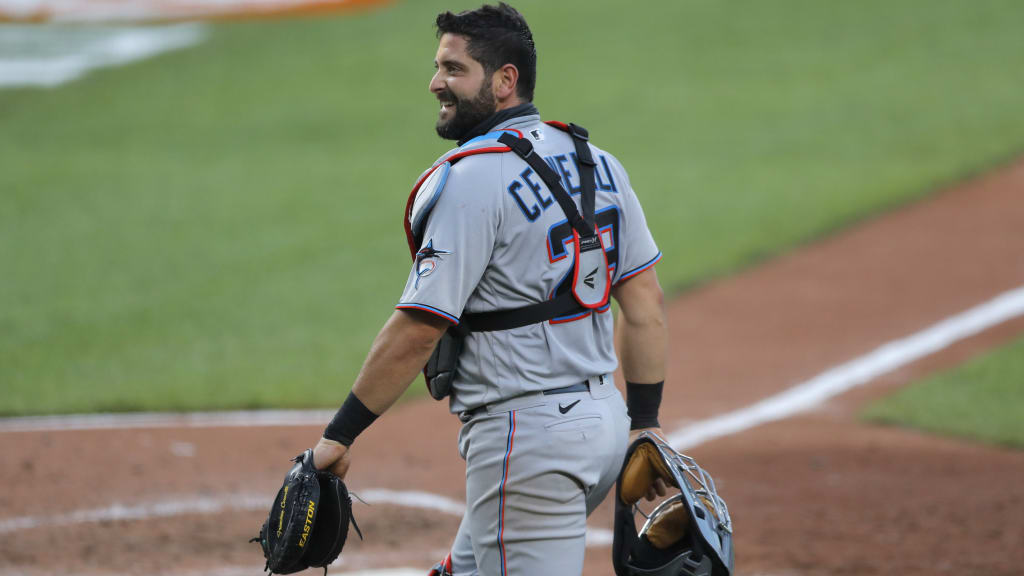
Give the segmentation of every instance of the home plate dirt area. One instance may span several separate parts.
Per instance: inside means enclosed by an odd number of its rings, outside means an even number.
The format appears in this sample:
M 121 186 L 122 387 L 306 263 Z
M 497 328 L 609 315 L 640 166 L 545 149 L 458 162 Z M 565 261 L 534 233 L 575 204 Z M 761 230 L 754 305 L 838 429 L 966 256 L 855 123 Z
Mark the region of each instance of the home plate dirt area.
M 1024 560 L 1024 452 L 861 423 L 856 415 L 863 404 L 933 371 L 954 365 L 1024 332 L 1024 318 L 1017 314 L 849 391 L 789 417 L 699 443 L 684 449 L 712 474 L 733 515 L 738 575 L 1018 575 Z M 672 349 L 661 422 L 668 433 L 750 405 L 1024 285 L 1024 162 L 1020 162 L 866 222 L 741 273 L 691 290 L 669 303 Z M 306 426 L 0 431 L 0 575 L 259 574 L 264 564 L 257 544 L 250 544 L 291 457 L 315 441 L 325 422 L 313 421 Z M 465 470 L 456 450 L 457 421 L 442 404 L 424 399 L 405 403 L 386 414 L 357 443 L 348 484 L 353 491 L 371 496 L 354 508 L 366 540 L 351 539 L 333 573 L 428 567 L 444 556 L 458 525 Z M 587 550 L 586 575 L 612 576 L 607 531 L 612 522 L 607 501 L 588 521 L 594 537 Z

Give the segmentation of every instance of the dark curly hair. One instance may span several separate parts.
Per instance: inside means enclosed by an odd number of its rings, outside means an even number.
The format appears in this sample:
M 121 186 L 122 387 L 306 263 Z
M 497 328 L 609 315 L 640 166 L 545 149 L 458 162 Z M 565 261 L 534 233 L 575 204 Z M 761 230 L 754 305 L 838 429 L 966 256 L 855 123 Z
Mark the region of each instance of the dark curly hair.
M 449 11 L 439 14 L 436 19 L 437 38 L 447 33 L 466 36 L 469 55 L 482 64 L 486 73 L 490 74 L 507 64 L 512 63 L 519 71 L 517 95 L 527 101 L 532 101 L 536 82 L 536 50 L 531 31 L 524 17 L 508 4 L 501 2 L 496 6 L 484 5 L 477 9 L 455 14 Z

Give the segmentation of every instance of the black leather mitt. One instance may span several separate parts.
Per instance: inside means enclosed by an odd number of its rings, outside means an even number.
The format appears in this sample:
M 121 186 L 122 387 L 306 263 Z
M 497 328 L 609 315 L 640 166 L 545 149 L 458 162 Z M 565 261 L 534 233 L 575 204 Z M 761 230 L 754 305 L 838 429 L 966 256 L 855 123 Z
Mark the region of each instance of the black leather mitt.
M 325 568 L 339 556 L 345 544 L 350 522 L 362 540 L 362 535 L 353 518 L 351 498 L 343 481 L 332 473 L 314 469 L 312 449 L 294 458 L 295 464 L 288 473 L 274 501 L 267 520 L 262 526 L 259 537 L 250 540 L 260 542 L 266 561 L 265 569 L 272 574 L 290 574 L 311 567 Z

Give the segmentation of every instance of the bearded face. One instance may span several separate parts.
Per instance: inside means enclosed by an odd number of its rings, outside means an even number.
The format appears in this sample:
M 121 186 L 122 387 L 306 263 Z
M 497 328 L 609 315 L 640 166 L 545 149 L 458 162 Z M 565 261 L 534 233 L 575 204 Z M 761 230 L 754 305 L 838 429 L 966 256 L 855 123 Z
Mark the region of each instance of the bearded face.
M 444 139 L 459 140 L 473 128 L 496 112 L 497 106 L 491 84 L 493 74 L 487 73 L 482 64 L 471 56 L 468 51 L 468 42 L 465 37 L 455 34 L 444 34 L 440 39 L 438 51 L 434 61 L 436 72 L 431 80 L 429 88 L 441 104 L 435 131 Z
M 459 140 L 473 128 L 496 112 L 496 104 L 490 84 L 485 78 L 476 94 L 465 97 L 461 97 L 449 89 L 445 89 L 438 97 L 441 107 L 436 125 L 437 134 L 442 138 L 450 140 Z

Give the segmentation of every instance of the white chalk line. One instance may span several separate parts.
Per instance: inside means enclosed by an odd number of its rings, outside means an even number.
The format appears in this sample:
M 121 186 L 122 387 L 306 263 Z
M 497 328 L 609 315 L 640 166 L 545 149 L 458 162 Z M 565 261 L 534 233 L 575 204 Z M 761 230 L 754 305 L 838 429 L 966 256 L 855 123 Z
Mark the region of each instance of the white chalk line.
M 257 566 L 224 566 L 212 569 L 193 570 L 169 572 L 161 571 L 153 573 L 159 576 L 171 574 L 175 576 L 252 576 L 265 574 L 261 571 L 263 566 L 262 562 Z M 340 558 L 330 565 L 330 574 L 342 574 L 346 576 L 425 576 L 427 570 L 420 568 L 400 568 L 369 570 L 344 571 L 345 562 Z M 63 576 L 137 576 L 137 572 L 99 572 L 90 571 L 81 573 L 68 573 Z M 11 571 L 0 568 L 0 576 L 34 576 L 52 573 L 43 571 L 25 571 L 18 569 Z
M 119 66 L 156 56 L 162 53 L 181 49 L 200 43 L 207 35 L 207 27 L 193 22 L 175 25 L 148 27 L 134 26 L 108 27 L 81 27 L 57 25 L 34 25 L 0 24 L 0 88 L 31 87 L 52 88 L 79 79 L 94 69 Z
M 199 412 L 187 413 L 115 413 L 9 418 L 0 419 L 0 433 L 11 432 L 74 431 L 95 430 L 164 428 L 258 427 L 303 426 L 322 426 L 329 422 L 336 411 L 330 410 L 253 410 L 248 411 Z
M 0 520 L 0 534 L 42 527 L 62 527 L 88 523 L 158 519 L 192 514 L 201 515 L 211 515 L 229 511 L 265 511 L 274 494 L 249 493 L 212 496 L 192 496 L 131 505 L 119 504 L 93 509 L 80 510 L 56 515 L 15 517 Z M 465 508 L 463 503 L 436 494 L 412 491 L 395 491 L 383 489 L 358 490 L 352 492 L 367 504 L 390 504 L 436 511 L 449 515 L 461 516 Z
M 0 520 L 0 535 L 25 530 L 46 527 L 63 527 L 91 523 L 160 519 L 188 515 L 212 515 L 230 511 L 266 511 L 268 502 L 272 500 L 272 494 L 249 493 L 214 496 L 192 496 L 130 505 L 120 504 L 53 515 L 14 517 Z M 390 505 L 427 510 L 461 518 L 465 510 L 465 503 L 444 496 L 422 491 L 399 491 L 387 489 L 374 489 L 356 490 L 351 491 L 360 500 L 370 505 Z M 600 546 L 611 544 L 611 531 L 588 526 L 587 545 Z
M 673 447 L 683 450 L 694 447 L 713 439 L 741 432 L 766 423 L 783 419 L 813 408 L 842 393 L 875 380 L 881 376 L 935 353 L 959 341 L 970 337 L 1024 314 L 1024 286 L 1003 293 L 989 301 L 946 319 L 910 336 L 889 342 L 862 356 L 826 371 L 802 383 L 746 407 L 697 422 L 670 434 L 668 440 Z
M 343 560 L 339 557 L 338 561 L 331 563 L 331 574 L 343 574 L 346 576 L 424 576 L 428 571 L 422 568 L 418 569 L 414 568 L 390 568 L 382 570 L 361 570 L 354 572 L 338 572 L 333 569 L 339 566 L 344 566 L 345 562 L 337 562 Z M 191 572 L 177 572 L 174 576 L 254 576 L 255 572 L 252 566 L 237 566 L 239 567 L 224 568 L 213 570 L 206 570 Z
M 841 393 L 874 380 L 880 376 L 939 351 L 957 342 L 1024 314 L 1024 285 L 907 337 L 889 342 L 865 355 L 826 371 L 802 383 L 747 407 L 692 424 L 670 434 L 669 441 L 678 449 L 691 448 L 713 439 L 733 434 L 810 409 Z M 274 423 L 265 425 L 295 425 L 322 422 L 331 415 L 322 411 L 257 411 L 241 413 L 103 415 L 71 417 L 22 418 L 0 421 L 0 431 L 52 430 L 176 426 L 194 427 L 259 425 L 260 420 Z M 131 506 L 119 505 L 50 516 L 24 517 L 0 520 L 0 534 L 43 526 L 62 526 L 114 520 L 137 520 L 191 514 L 214 514 L 227 510 L 263 511 L 269 495 L 231 495 L 218 497 L 199 497 Z M 466 507 L 463 503 L 438 495 L 424 492 L 371 489 L 356 493 L 368 503 L 392 504 L 431 510 L 460 517 Z M 611 531 L 588 527 L 587 546 L 608 546 L 611 541 Z M 401 576 L 404 572 L 378 572 L 379 576 Z

